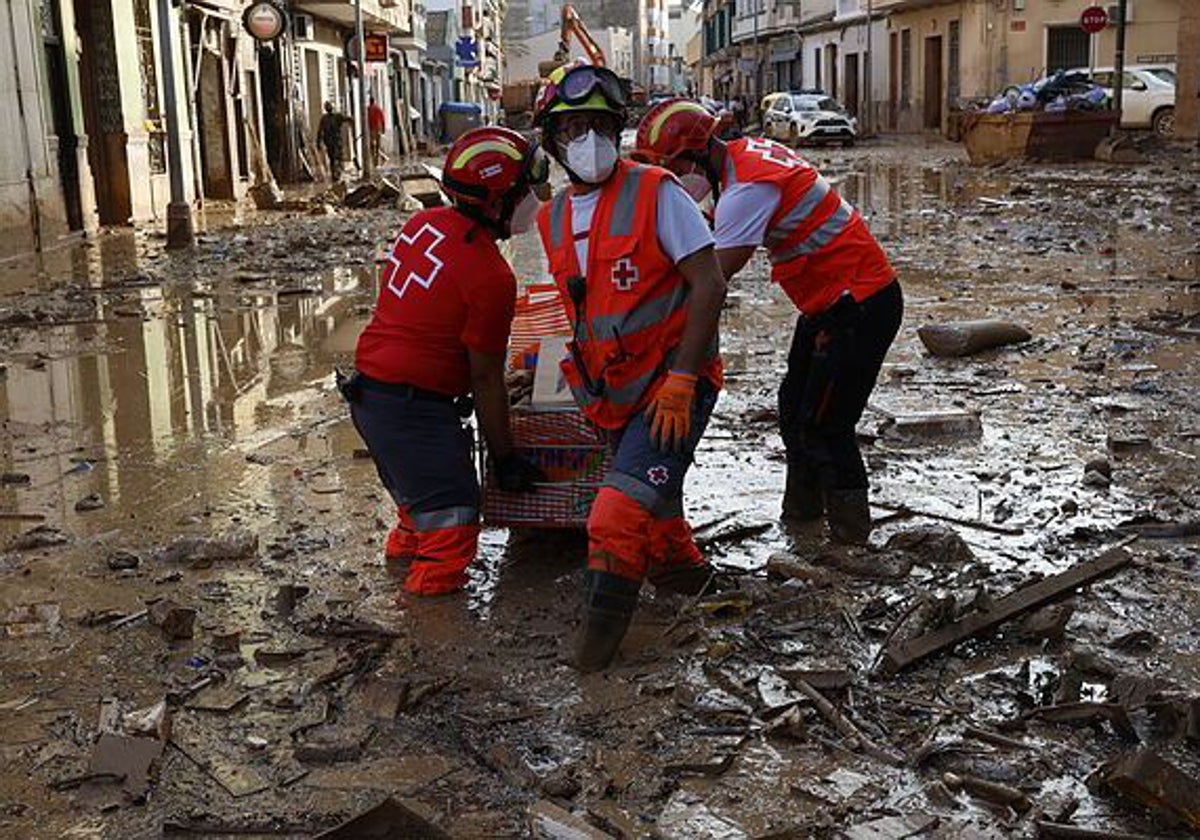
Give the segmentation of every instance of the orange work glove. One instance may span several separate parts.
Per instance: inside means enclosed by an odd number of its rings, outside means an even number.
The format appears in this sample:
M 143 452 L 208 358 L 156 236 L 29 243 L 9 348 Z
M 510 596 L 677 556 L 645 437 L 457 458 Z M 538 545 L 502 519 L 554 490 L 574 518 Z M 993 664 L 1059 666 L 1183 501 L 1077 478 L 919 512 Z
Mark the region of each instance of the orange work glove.
M 652 443 L 660 450 L 673 449 L 677 452 L 682 452 L 689 437 L 691 409 L 697 381 L 697 375 L 679 371 L 670 371 L 654 394 L 645 412 L 645 418 L 650 424 L 650 435 Z

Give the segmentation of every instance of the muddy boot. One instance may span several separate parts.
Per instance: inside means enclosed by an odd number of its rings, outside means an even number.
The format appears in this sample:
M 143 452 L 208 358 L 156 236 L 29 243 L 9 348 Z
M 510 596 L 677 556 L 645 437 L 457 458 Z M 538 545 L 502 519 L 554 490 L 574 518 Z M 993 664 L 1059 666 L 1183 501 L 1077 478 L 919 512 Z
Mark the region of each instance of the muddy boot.
M 871 531 L 871 519 L 867 488 L 826 490 L 827 519 L 832 537 L 839 542 L 860 545 L 866 544 Z
M 650 581 L 656 589 L 680 594 L 693 596 L 698 594 L 708 586 L 708 592 L 716 592 L 716 575 L 709 563 L 697 564 L 680 565 L 663 571 L 650 577 Z
M 787 470 L 787 477 L 781 515 L 784 520 L 795 522 L 804 522 L 819 519 L 825 511 L 825 505 L 823 493 L 815 477 L 809 469 L 789 463 Z
M 640 582 L 597 570 L 586 570 L 584 578 L 584 620 L 577 639 L 574 665 L 580 671 L 586 673 L 602 670 L 612 661 L 627 630 L 637 604 Z

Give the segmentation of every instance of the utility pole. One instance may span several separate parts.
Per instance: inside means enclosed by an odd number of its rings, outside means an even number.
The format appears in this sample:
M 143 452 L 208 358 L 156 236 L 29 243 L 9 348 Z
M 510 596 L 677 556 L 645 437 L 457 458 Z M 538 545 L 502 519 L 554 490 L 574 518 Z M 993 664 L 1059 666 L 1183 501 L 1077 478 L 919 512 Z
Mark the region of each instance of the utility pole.
M 367 107 L 366 48 L 362 9 L 362 0 L 355 0 L 355 13 L 357 52 L 356 58 L 358 67 L 359 85 L 358 105 L 361 131 L 360 153 L 363 161 L 362 168 L 364 179 L 371 179 L 374 175 L 374 163 L 371 152 Z
M 180 132 L 177 117 L 176 83 L 174 57 L 174 29 L 170 14 L 170 0 L 157 0 L 159 23 L 160 49 L 163 65 L 163 76 L 165 111 L 167 130 L 170 189 L 170 199 L 167 209 L 167 248 L 186 248 L 194 245 L 194 231 L 191 205 L 187 201 L 185 196 Z
M 759 7 L 766 0 L 754 0 L 754 32 L 753 36 L 755 71 L 755 79 L 751 102 L 747 103 L 745 118 L 748 122 L 751 106 L 756 110 L 761 99 L 762 77 L 762 60 L 759 43 Z
M 867 23 L 866 42 L 865 65 L 864 72 L 866 88 L 864 123 L 864 134 L 869 135 L 873 134 L 873 55 L 872 51 L 873 45 L 873 0 L 867 0 Z
M 1114 90 L 1114 106 L 1118 114 L 1118 129 L 1123 104 L 1126 28 L 1127 6 L 1127 0 L 1118 0 L 1118 23 L 1116 35 L 1114 78 L 1113 82 Z

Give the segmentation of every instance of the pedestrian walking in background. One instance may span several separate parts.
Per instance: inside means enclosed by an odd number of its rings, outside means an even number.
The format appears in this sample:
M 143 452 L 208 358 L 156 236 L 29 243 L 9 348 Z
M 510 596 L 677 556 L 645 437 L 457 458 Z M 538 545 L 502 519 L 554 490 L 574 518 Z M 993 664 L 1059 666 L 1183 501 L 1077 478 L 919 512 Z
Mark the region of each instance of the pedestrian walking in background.
M 594 671 L 608 666 L 627 630 L 645 578 L 659 588 L 696 594 L 710 581 L 711 571 L 694 541 L 683 511 L 683 482 L 722 385 L 722 369 L 716 333 L 725 290 L 710 231 L 700 211 L 667 171 L 618 160 L 618 145 L 627 110 L 625 90 L 617 76 L 606 68 L 580 65 L 555 69 L 539 94 L 534 116 L 549 153 L 565 168 L 572 184 L 540 212 L 539 229 L 552 273 L 574 332 L 563 374 L 584 414 L 607 433 L 613 455 L 588 518 L 588 563 L 584 579 L 584 615 L 574 661 L 579 670 Z
M 779 396 L 781 431 L 787 455 L 787 480 L 782 510 L 783 518 L 797 522 L 826 518 L 833 538 L 846 542 L 865 543 L 871 530 L 867 474 L 854 432 L 902 318 L 903 298 L 895 272 L 858 211 L 838 195 L 818 171 L 786 146 L 761 138 L 744 138 L 726 143 L 715 136 L 719 121 L 703 106 L 686 100 L 668 100 L 649 110 L 638 127 L 634 159 L 670 168 L 698 202 L 713 195 L 717 255 L 727 280 L 741 270 L 759 246 L 767 248 L 773 276 L 800 311 Z
M 375 98 L 371 95 L 367 111 L 370 136 L 370 147 L 373 161 L 376 167 L 380 165 L 384 156 L 382 152 L 382 140 L 385 132 L 386 120 L 384 111 L 377 103 Z
M 325 148 L 329 164 L 330 176 L 332 181 L 340 180 L 342 172 L 343 156 L 342 125 L 351 121 L 349 117 L 335 110 L 332 102 L 326 101 L 324 105 L 324 113 L 320 120 L 317 131 L 319 143 Z
M 501 487 L 514 492 L 533 490 L 541 472 L 513 451 L 504 367 L 516 296 L 516 279 L 496 243 L 533 227 L 540 202 L 533 191 L 548 179 L 548 162 L 535 143 L 508 129 L 489 128 L 467 131 L 451 148 L 445 160 L 442 185 L 454 205 L 421 211 L 410 218 L 392 246 L 381 276 L 377 306 L 357 345 L 355 374 L 338 384 L 350 404 L 352 418 L 397 509 L 398 522 L 389 534 L 384 554 L 389 560 L 407 564 L 404 589 L 413 594 L 438 595 L 459 591 L 468 581 L 466 570 L 476 555 L 480 527 L 478 482 L 472 459 L 471 436 L 462 421 L 474 411 Z

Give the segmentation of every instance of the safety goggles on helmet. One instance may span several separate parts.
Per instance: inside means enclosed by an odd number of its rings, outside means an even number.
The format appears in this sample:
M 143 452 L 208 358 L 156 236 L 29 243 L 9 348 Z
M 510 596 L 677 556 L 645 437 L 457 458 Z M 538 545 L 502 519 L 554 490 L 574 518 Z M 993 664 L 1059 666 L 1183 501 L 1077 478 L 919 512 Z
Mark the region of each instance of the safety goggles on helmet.
M 556 85 L 555 96 L 559 101 L 568 105 L 576 106 L 584 104 L 595 92 L 599 92 L 609 104 L 615 108 L 627 108 L 627 97 L 624 85 L 618 76 L 609 69 L 592 65 L 580 65 L 569 70 Z

